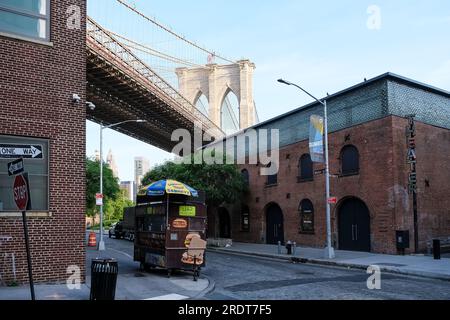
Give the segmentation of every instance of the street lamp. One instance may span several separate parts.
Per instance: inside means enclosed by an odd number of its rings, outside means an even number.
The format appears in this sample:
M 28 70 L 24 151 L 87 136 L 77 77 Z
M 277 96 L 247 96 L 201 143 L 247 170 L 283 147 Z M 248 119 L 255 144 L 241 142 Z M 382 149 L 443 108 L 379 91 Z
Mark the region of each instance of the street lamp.
M 332 259 L 336 256 L 331 241 L 331 222 L 330 205 L 329 201 L 330 197 L 330 178 L 329 165 L 328 142 L 328 130 L 327 107 L 327 103 L 326 98 L 322 101 L 318 99 L 307 91 L 301 87 L 295 84 L 285 80 L 279 78 L 278 82 L 287 85 L 291 85 L 296 87 L 308 95 L 321 104 L 324 108 L 324 126 L 325 162 L 326 198 L 326 215 L 327 237 L 327 245 L 325 249 L 325 258 Z
M 105 126 L 104 127 L 101 123 L 100 126 L 100 193 L 103 197 L 103 150 L 102 152 L 103 146 L 102 148 L 103 140 L 103 130 L 105 129 L 109 129 L 116 126 L 126 123 L 133 122 L 139 123 L 148 122 L 145 120 L 127 120 L 121 122 Z M 105 249 L 105 244 L 103 238 L 103 201 L 100 207 L 100 237 L 98 249 L 100 251 L 104 251 Z

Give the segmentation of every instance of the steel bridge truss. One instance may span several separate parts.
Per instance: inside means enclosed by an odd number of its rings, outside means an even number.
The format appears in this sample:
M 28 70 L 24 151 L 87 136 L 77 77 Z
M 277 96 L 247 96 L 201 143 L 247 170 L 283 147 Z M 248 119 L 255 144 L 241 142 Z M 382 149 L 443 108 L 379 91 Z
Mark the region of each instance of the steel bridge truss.
M 115 130 L 162 149 L 170 152 L 178 142 L 171 141 L 172 132 L 177 129 L 187 129 L 192 135 L 194 131 L 194 124 L 201 124 L 204 133 L 207 129 L 216 140 L 224 136 L 223 131 L 186 99 L 176 90 L 108 32 L 89 17 L 87 23 L 87 100 L 95 104 L 96 108 L 93 110 L 87 109 L 87 119 L 106 125 L 129 120 L 140 119 L 148 121 L 144 123 L 128 123 L 115 127 Z

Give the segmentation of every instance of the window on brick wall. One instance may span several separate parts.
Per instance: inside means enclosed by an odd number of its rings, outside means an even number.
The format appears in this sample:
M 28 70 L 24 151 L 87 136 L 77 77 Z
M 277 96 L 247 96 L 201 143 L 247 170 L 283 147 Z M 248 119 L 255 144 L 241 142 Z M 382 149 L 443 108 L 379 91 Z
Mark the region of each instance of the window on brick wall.
M 269 175 L 267 176 L 266 185 L 269 186 L 277 185 L 278 183 L 278 175 L 276 174 L 272 174 L 274 175 Z M 272 166 L 272 163 L 269 163 L 268 168 Z
M 50 37 L 50 0 L 0 0 L 0 32 L 15 35 L 46 41 L 49 41 Z
M 241 172 L 242 177 L 246 186 L 248 187 L 249 185 L 249 173 L 247 169 L 243 169 Z
M 358 150 L 355 146 L 351 145 L 348 145 L 342 148 L 340 159 L 341 159 L 341 174 L 344 176 L 355 175 L 359 174 L 359 154 Z
M 242 205 L 241 210 L 241 231 L 246 232 L 250 231 L 250 211 L 248 206 L 244 205 Z
M 314 233 L 314 208 L 312 203 L 309 199 L 305 199 L 300 202 L 299 208 L 300 220 L 300 233 Z
M 305 154 L 303 155 L 302 155 L 299 161 L 299 176 L 298 178 L 299 182 L 307 181 L 311 181 L 314 180 L 313 167 L 313 162 L 312 162 L 310 154 Z
M 13 198 L 13 192 L 14 176 L 9 176 L 8 171 L 8 163 L 17 159 L 23 157 L 24 171 L 28 173 L 31 198 L 31 211 L 48 211 L 49 185 L 48 165 L 49 161 L 48 154 L 49 144 L 48 140 L 42 139 L 37 139 L 25 137 L 8 136 L 0 135 L 0 211 L 9 212 L 13 212 L 18 211 Z

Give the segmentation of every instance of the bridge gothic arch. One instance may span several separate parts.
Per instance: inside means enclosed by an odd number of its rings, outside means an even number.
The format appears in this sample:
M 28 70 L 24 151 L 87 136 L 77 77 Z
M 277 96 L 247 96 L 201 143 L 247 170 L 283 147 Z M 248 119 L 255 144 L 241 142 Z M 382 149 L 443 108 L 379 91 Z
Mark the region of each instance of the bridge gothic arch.
M 207 97 L 203 92 L 199 90 L 193 103 L 199 111 L 201 111 L 204 115 L 208 117 L 209 113 L 209 101 Z
M 200 97 L 199 93 L 204 94 L 209 104 L 208 115 L 211 121 L 218 126 L 222 126 L 222 107 L 227 95 L 232 91 L 236 96 L 239 104 L 237 118 L 239 122 L 238 129 L 244 129 L 256 124 L 256 115 L 253 97 L 253 76 L 255 65 L 248 60 L 241 60 L 233 64 L 226 65 L 210 64 L 200 68 L 178 68 L 176 72 L 179 84 L 179 92 L 194 105 Z

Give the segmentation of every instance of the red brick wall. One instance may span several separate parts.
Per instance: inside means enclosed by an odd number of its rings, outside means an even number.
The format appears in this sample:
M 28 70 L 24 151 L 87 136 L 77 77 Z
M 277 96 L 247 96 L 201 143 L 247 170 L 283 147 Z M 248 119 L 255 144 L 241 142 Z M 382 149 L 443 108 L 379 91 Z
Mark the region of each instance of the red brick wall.
M 334 246 L 338 248 L 337 218 L 339 205 L 348 197 L 355 197 L 364 201 L 370 211 L 371 225 L 371 247 L 373 252 L 386 253 L 396 253 L 395 230 L 404 229 L 412 229 L 412 202 L 407 193 L 406 141 L 405 134 L 406 120 L 392 116 L 360 125 L 330 134 L 330 173 L 340 174 L 340 151 L 347 143 L 357 147 L 360 155 L 360 175 L 331 178 L 331 195 L 336 196 L 339 202 L 331 207 Z M 301 245 L 317 247 L 324 247 L 326 239 L 324 175 L 316 176 L 313 182 L 297 183 L 299 158 L 305 153 L 309 153 L 307 140 L 280 149 L 280 170 L 278 176 L 278 186 L 265 188 L 266 177 L 259 175 L 259 166 L 244 166 L 250 173 L 250 193 L 246 200 L 250 208 L 250 232 L 240 232 L 239 208 L 232 209 L 232 236 L 235 241 L 254 242 L 265 242 L 265 207 L 272 202 L 277 203 L 283 211 L 285 240 L 292 240 Z M 418 142 L 419 206 L 421 225 L 421 238 L 424 240 L 432 235 L 450 235 L 450 204 L 448 200 L 443 201 L 445 193 L 449 193 L 450 165 L 450 131 L 418 123 Z M 315 234 L 299 234 L 300 219 L 297 206 L 305 197 L 313 202 L 315 213 Z M 431 180 L 430 188 L 423 188 L 425 176 Z M 315 170 L 323 167 L 315 163 Z M 435 163 L 427 161 L 431 157 Z
M 50 139 L 49 152 L 50 199 L 49 206 L 52 218 L 32 218 L 29 222 L 29 229 L 34 276 L 35 282 L 59 282 L 67 279 L 66 269 L 70 265 L 79 265 L 84 276 L 85 256 L 84 233 L 85 219 L 85 82 L 85 34 L 86 0 L 51 0 L 51 40 L 53 47 L 6 37 L 0 37 L 0 106 L 0 134 L 45 138 Z M 28 281 L 21 218 L 0 218 L 0 235 L 13 236 L 13 242 L 1 246 L 0 253 L 15 253 L 16 257 L 18 279 L 21 283 Z M 66 11 L 69 5 L 79 5 L 82 13 L 81 30 L 70 30 L 66 28 Z M 73 92 L 79 94 L 83 100 L 78 104 L 73 104 L 71 100 Z M 2 269 L 3 277 L 11 279 L 11 268 Z
M 427 248 L 427 242 L 436 237 L 450 237 L 450 200 L 448 196 L 450 189 L 450 130 L 440 128 L 416 122 L 416 127 L 417 183 L 418 224 L 419 228 L 419 249 L 424 252 Z M 393 130 L 396 137 L 394 147 L 397 169 L 395 173 L 396 184 L 405 184 L 408 180 L 409 166 L 406 162 L 406 154 L 407 146 L 405 136 L 405 128 L 409 122 L 405 119 L 394 117 L 393 122 Z M 401 196 L 398 203 L 406 205 L 397 205 L 397 218 L 396 223 L 398 228 L 410 230 L 410 247 L 414 249 L 413 209 L 411 200 L 406 204 Z M 407 197 L 412 200 L 412 195 Z

